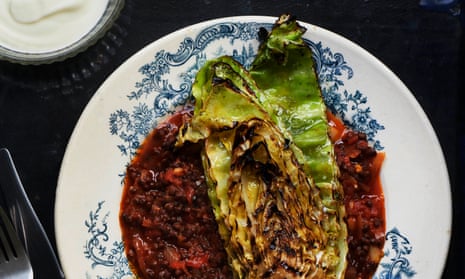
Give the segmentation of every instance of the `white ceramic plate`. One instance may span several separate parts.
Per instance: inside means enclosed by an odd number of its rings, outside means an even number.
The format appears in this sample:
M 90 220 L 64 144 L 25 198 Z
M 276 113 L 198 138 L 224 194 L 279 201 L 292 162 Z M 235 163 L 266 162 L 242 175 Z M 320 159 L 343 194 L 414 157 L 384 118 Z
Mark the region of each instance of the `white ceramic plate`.
M 219 19 L 201 23 L 180 30 L 158 40 L 144 48 L 119 67 L 106 81 L 95 94 L 83 113 L 70 140 L 62 165 L 57 188 L 55 216 L 57 247 L 67 278 L 126 278 L 131 276 L 123 249 L 118 218 L 120 198 L 125 167 L 130 161 L 137 147 L 151 129 L 188 98 L 191 84 L 197 70 L 205 60 L 224 54 L 232 55 L 246 65 L 253 59 L 258 47 L 257 32 L 260 27 L 270 28 L 277 18 L 248 16 Z M 329 108 L 336 112 L 355 128 L 366 132 L 377 149 L 383 149 L 387 155 L 381 174 L 386 202 L 387 231 L 384 257 L 374 278 L 440 278 L 447 254 L 451 224 L 451 202 L 449 180 L 442 152 L 430 123 L 414 97 L 398 78 L 378 60 L 357 45 L 331 32 L 309 24 L 301 23 L 308 29 L 305 37 L 314 51 L 325 100 Z

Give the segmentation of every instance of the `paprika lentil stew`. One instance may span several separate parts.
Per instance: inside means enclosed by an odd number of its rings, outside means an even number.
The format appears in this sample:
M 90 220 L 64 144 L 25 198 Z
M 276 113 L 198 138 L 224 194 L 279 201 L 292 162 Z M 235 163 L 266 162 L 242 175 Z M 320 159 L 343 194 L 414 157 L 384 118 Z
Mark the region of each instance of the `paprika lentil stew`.
M 155 129 L 146 139 L 127 171 L 121 205 L 120 218 L 123 240 L 127 256 L 131 267 L 136 274 L 142 278 L 233 278 L 228 266 L 227 259 L 211 208 L 200 158 L 200 148 L 198 144 L 186 145 L 178 150 L 173 149 L 179 127 L 190 116 L 191 110 L 185 110 L 174 115 Z
M 200 145 L 196 144 L 186 145 L 178 150 L 174 148 L 177 134 L 183 122 L 191 118 L 192 108 L 188 108 L 175 114 L 157 127 L 145 140 L 136 156 L 128 167 L 121 204 L 120 221 L 125 249 L 132 270 L 141 278 L 233 278 L 211 207 L 200 157 Z M 347 258 L 349 263 L 344 278 L 372 278 L 381 257 L 385 231 L 384 200 L 379 176 L 379 172 L 384 155 L 370 147 L 363 133 L 349 130 L 335 117 L 330 115 L 332 130 L 331 137 L 335 144 L 335 154 L 341 173 L 340 179 L 344 188 L 349 250 Z
M 346 222 L 348 226 L 348 240 L 349 250 L 347 256 L 348 265 L 345 274 L 345 278 L 371 278 L 375 271 L 383 255 L 383 249 L 385 238 L 385 218 L 384 197 L 379 173 L 385 156 L 384 152 L 378 152 L 370 146 L 364 133 L 347 129 L 337 117 L 329 112 L 327 114 L 332 128 L 331 139 L 334 144 L 336 161 L 340 170 L 340 180 L 344 190 L 344 200 L 346 212 Z

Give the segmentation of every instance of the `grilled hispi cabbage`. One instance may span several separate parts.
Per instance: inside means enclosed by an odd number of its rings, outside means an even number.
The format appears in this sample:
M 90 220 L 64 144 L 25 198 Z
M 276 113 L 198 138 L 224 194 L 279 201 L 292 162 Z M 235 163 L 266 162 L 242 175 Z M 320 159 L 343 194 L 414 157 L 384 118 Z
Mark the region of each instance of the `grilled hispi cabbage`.
M 270 32 L 261 44 L 257 55 L 251 66 L 250 74 L 260 89 L 257 93 L 257 97 L 279 127 L 284 131 L 291 141 L 295 143 L 294 150 L 299 161 L 303 166 L 306 174 L 312 177 L 320 191 L 323 207 L 319 209 L 323 212 L 321 222 L 326 234 L 330 240 L 328 249 L 339 259 L 344 259 L 348 251 L 347 242 L 347 229 L 344 220 L 345 210 L 343 198 L 343 188 L 338 179 L 339 171 L 334 156 L 334 149 L 328 133 L 328 121 L 326 117 L 326 107 L 322 98 L 311 50 L 301 37 L 306 30 L 291 16 L 284 14 L 277 21 Z M 334 271 L 334 276 L 338 278 L 343 277 L 346 264 L 345 260 L 340 260 L 338 265 L 329 267 Z
M 204 143 L 202 159 L 209 189 L 209 195 L 222 238 L 234 273 L 239 278 L 339 278 L 340 266 L 344 266 L 345 257 L 333 242 L 338 241 L 327 227 L 328 213 L 319 188 L 315 186 L 312 178 L 304 170 L 296 154 L 302 151 L 295 145 L 291 135 L 275 123 L 276 116 L 269 113 L 265 105 L 261 104 L 257 98 L 263 94 L 249 74 L 239 63 L 228 57 L 222 57 L 207 62 L 198 72 L 192 91 L 195 101 L 194 114 L 192 118 L 181 130 L 178 137 L 178 146 L 187 141 Z

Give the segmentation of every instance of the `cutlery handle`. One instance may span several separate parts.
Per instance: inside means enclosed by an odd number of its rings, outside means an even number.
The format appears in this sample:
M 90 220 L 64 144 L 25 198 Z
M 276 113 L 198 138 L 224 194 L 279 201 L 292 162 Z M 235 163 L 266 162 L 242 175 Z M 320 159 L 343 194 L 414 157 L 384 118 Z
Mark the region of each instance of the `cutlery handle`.
M 41 223 L 38 218 L 29 200 L 18 175 L 11 156 L 8 150 L 4 148 L 0 150 L 0 193 L 3 197 L 7 209 L 13 222 L 13 224 L 23 243 L 29 255 L 34 272 L 34 278 L 65 278 L 54 250 Z

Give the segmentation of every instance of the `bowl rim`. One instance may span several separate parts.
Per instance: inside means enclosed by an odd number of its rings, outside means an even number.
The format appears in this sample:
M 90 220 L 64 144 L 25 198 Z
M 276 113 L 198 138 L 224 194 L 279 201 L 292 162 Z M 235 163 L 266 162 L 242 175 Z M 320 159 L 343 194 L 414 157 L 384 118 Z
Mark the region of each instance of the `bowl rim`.
M 45 52 L 19 51 L 0 45 L 0 60 L 4 60 L 25 65 L 34 64 L 49 64 L 55 62 L 62 61 L 84 51 L 99 40 L 110 28 L 120 13 L 125 4 L 125 0 L 108 0 L 107 6 L 104 12 L 98 21 L 84 36 L 72 43 L 61 48 Z

